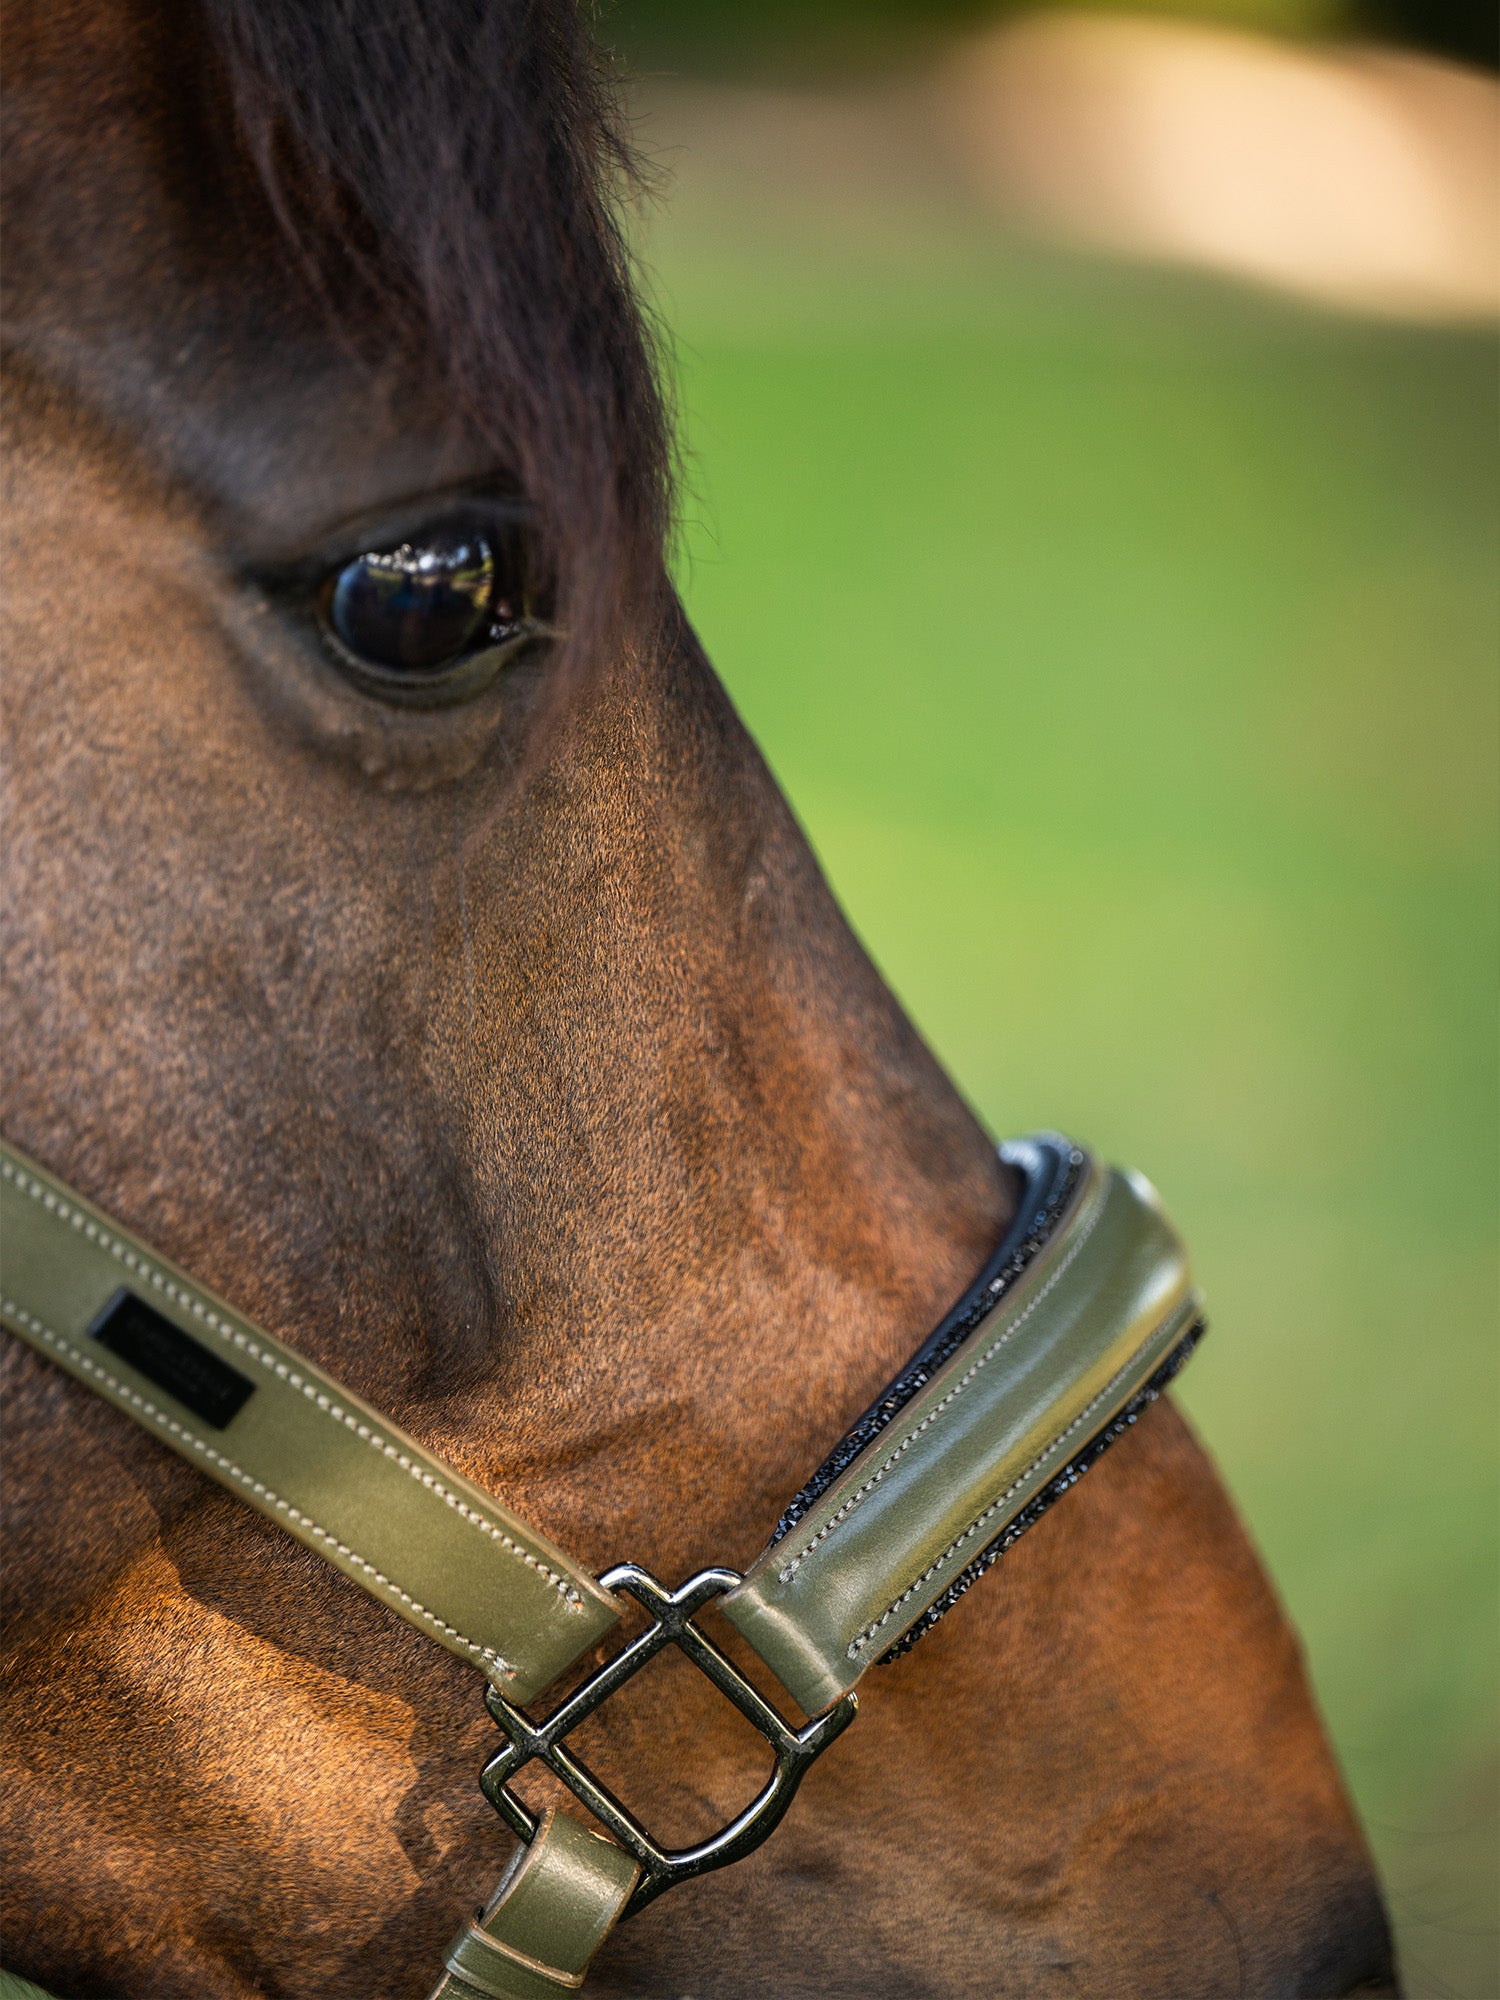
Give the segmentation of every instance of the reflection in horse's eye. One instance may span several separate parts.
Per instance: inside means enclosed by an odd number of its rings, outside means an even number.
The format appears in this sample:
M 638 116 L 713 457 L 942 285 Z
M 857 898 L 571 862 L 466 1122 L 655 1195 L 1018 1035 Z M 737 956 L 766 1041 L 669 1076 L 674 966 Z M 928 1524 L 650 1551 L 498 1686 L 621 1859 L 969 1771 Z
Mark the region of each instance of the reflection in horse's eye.
M 515 631 L 518 611 L 500 585 L 496 557 L 488 539 L 474 528 L 457 527 L 434 531 L 420 541 L 361 554 L 336 573 L 325 588 L 322 613 L 335 636 L 356 658 L 390 672 L 420 676 L 437 672 L 477 646 L 500 643 Z

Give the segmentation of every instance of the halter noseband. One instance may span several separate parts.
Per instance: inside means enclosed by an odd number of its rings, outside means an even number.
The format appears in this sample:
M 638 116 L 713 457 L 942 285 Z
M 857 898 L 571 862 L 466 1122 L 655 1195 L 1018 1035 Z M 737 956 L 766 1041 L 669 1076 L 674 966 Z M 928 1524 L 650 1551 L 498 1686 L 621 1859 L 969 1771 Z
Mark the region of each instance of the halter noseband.
M 1157 1396 L 1197 1343 L 1204 1325 L 1183 1248 L 1149 1185 L 1049 1133 L 1000 1147 L 1024 1185 L 1012 1226 L 972 1285 L 787 1507 L 769 1545 L 745 1573 L 710 1568 L 672 1592 L 631 1562 L 593 1578 L 563 1552 L 295 1350 L 258 1328 L 35 1164 L 0 1140 L 0 1321 L 434 1640 L 486 1673 L 488 1709 L 507 1739 L 480 1775 L 482 1791 L 523 1843 L 490 1902 L 454 1940 L 432 2000 L 541 2000 L 573 1990 L 609 1929 L 679 1880 L 726 1865 L 753 1850 L 782 1818 L 807 1768 L 854 1718 L 861 1675 L 911 1646 Z M 668 1645 L 678 1647 L 771 1744 L 776 1768 L 756 1800 L 710 1841 L 667 1850 L 567 1747 L 570 1732 Z M 646 1613 L 647 1626 L 540 1721 L 525 1707 L 619 1624 L 627 1597 Z M 810 1720 L 784 1718 L 695 1620 L 711 1600 Z M 543 1762 L 587 1807 L 606 1837 L 555 1811 L 535 1816 L 510 1782 L 531 1761 Z

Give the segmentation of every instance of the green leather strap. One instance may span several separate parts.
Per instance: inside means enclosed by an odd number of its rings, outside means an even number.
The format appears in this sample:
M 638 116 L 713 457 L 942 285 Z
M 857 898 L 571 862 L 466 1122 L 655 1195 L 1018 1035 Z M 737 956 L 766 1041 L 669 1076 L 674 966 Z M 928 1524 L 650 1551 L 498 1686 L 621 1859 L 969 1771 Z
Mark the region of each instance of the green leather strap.
M 641 1874 L 640 1867 L 621 1848 L 550 1808 L 530 1844 L 519 1849 L 486 1907 L 449 1945 L 443 1973 L 429 2000 L 555 2000 L 580 1988 L 590 1959 L 617 1922 Z M 0 1967 L 0 2000 L 53 2000 L 44 1990 Z
M 451 1943 L 446 1959 L 446 1970 L 430 2000 L 552 2000 L 581 1986 L 588 1962 L 621 1913 L 642 1871 L 621 1848 L 550 1809 L 529 1845 L 520 1849 L 488 1905 Z
M 1084 1161 L 1065 1214 L 1019 1279 L 888 1427 L 869 1443 L 782 1538 L 763 1553 L 719 1607 L 810 1715 L 819 1712 L 848 1690 L 1139 1390 L 1188 1332 L 1199 1310 L 1184 1251 L 1148 1182 Z
M 970 1572 L 1085 1448 L 1156 1387 L 1199 1315 L 1184 1251 L 1149 1186 L 1046 1135 L 1003 1149 L 1052 1187 L 1034 1225 L 1024 1212 L 983 1273 L 863 1424 L 797 1501 L 795 1522 L 718 1604 L 810 1716 L 827 1709 Z M 494 1500 L 286 1345 L 265 1333 L 0 1140 L 0 1321 L 450 1650 L 482 1667 L 515 1703 L 542 1690 L 618 1622 L 620 1602 Z M 630 1853 L 561 1815 L 549 1815 L 519 1854 L 488 1907 L 453 1940 L 435 2000 L 544 2000 L 579 1987 L 589 1958 L 626 1907 L 641 1871 Z M 0 1973 L 0 2000 L 35 2000 L 25 1982 Z
M 253 1324 L 0 1140 L 0 1320 L 243 1500 L 285 1528 L 429 1637 L 481 1668 L 519 1702 L 539 1691 L 613 1627 L 621 1613 L 618 1602 L 552 1544 L 301 1355 Z M 135 1329 L 128 1360 L 92 1331 L 118 1300 Z M 221 1424 L 211 1409 L 241 1397 L 241 1405 Z
M 0 2000 L 52 2000 L 52 1996 L 30 1982 L 0 1968 Z

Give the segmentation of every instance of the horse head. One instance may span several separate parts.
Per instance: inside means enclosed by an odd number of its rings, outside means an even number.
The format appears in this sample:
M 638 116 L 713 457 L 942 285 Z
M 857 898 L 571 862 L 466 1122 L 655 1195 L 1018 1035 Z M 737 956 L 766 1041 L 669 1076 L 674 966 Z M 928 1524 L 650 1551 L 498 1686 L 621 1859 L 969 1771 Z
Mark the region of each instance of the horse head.
M 667 1579 L 757 1553 L 789 1495 L 985 1260 L 1011 1217 L 1016 1185 L 864 955 L 674 600 L 666 575 L 669 431 L 614 212 L 630 153 L 572 1 L 18 0 L 9 31 L 6 1062 L 0 1120 L 5 1136 L 331 1372 L 598 1572 L 627 1557 Z M 1338 1994 L 1394 1990 L 1381 1902 L 1281 1611 L 1206 1456 L 1164 1401 L 909 1655 L 873 1677 L 860 1721 L 816 1768 L 774 1841 L 623 1925 L 597 1961 L 600 1994 Z M 469 1671 L 22 1346 L 9 1340 L 8 1967 L 68 1996 L 409 1995 L 427 1990 L 456 1917 L 491 1888 L 509 1841 L 474 1782 L 496 1739 Z M 748 1787 L 734 1712 L 666 1660 L 597 1720 L 597 1761 L 668 1836 L 732 1816 Z

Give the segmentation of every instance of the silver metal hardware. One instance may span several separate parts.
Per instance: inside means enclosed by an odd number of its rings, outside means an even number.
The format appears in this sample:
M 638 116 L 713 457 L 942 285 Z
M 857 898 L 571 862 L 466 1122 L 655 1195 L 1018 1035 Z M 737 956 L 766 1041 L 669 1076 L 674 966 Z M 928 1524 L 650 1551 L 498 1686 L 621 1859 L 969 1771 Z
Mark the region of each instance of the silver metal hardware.
M 491 1687 L 486 1706 L 509 1740 L 481 1771 L 480 1784 L 486 1797 L 522 1841 L 530 1842 L 540 1822 L 508 1784 L 529 1761 L 542 1761 L 641 1865 L 643 1874 L 623 1914 L 628 1917 L 674 1883 L 733 1863 L 756 1848 L 782 1819 L 807 1769 L 855 1717 L 857 1702 L 852 1692 L 797 1731 L 770 1705 L 722 1651 L 691 1621 L 701 1607 L 742 1580 L 730 1569 L 706 1569 L 671 1593 L 641 1567 L 626 1563 L 611 1569 L 598 1579 L 605 1589 L 631 1595 L 646 1611 L 653 1622 L 540 1724 Z M 563 1739 L 668 1645 L 676 1645 L 770 1743 L 776 1758 L 771 1778 L 747 1808 L 711 1839 L 689 1848 L 671 1851 L 658 1844 L 628 1809 L 564 1745 Z

